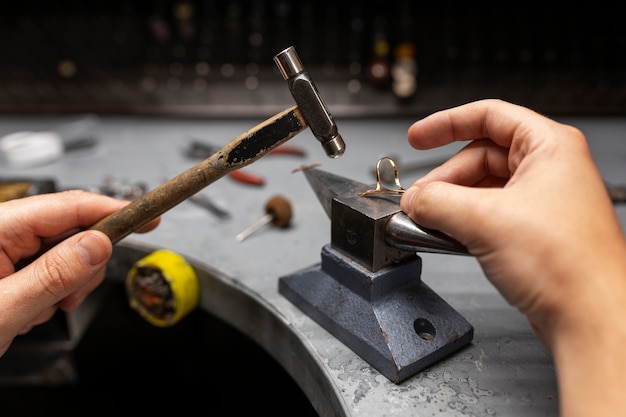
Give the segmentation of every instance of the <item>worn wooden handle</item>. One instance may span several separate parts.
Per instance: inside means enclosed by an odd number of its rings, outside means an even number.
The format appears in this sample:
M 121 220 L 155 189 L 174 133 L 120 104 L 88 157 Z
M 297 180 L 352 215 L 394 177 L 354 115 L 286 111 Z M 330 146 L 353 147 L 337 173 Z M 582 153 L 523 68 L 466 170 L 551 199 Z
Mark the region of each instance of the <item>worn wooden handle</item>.
M 94 224 L 89 229 L 103 231 L 114 244 L 183 201 L 230 172 L 248 165 L 268 154 L 275 148 L 288 140 L 306 128 L 307 124 L 296 105 L 277 114 L 238 136 L 214 154 L 194 166 L 135 200 L 123 208 Z

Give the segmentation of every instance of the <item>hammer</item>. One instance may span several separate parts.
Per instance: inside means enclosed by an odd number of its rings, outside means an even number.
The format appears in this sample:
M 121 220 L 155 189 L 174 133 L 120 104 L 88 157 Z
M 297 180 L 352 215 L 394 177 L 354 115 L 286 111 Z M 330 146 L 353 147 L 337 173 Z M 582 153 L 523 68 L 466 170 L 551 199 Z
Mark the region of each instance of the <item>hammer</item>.
M 288 85 L 296 105 L 286 109 L 238 136 L 211 156 L 128 204 L 127 206 L 97 222 L 89 229 L 103 231 L 114 244 L 207 186 L 232 171 L 251 164 L 308 127 L 321 144 L 328 157 L 337 158 L 345 152 L 345 144 L 327 107 L 301 62 L 294 48 L 290 47 L 273 56 L 274 60 Z

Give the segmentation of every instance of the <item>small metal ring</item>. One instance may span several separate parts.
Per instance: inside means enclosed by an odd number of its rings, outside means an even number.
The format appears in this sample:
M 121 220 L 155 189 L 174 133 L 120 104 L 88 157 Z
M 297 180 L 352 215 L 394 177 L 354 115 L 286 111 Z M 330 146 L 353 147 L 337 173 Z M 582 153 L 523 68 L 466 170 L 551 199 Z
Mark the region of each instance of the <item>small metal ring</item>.
M 397 166 L 395 162 L 389 157 L 386 156 L 379 159 L 376 166 L 376 177 L 377 179 L 376 188 L 365 191 L 358 194 L 359 196 L 382 195 L 400 195 L 405 192 L 405 189 L 401 186 L 399 178 L 399 174 Z M 394 181 L 397 188 L 396 190 L 392 190 L 382 187 L 380 172 L 380 167 L 381 163 L 385 160 L 389 162 L 392 167 L 394 171 Z

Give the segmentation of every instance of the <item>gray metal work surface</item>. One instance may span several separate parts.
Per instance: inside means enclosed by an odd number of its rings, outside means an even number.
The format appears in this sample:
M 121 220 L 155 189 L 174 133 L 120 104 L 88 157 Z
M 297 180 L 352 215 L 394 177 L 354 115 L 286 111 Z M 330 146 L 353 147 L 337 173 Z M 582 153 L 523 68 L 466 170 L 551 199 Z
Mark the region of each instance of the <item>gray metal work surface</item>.
M 402 162 L 425 161 L 453 154 L 463 145 L 455 144 L 428 152 L 411 149 L 406 140 L 406 131 L 412 119 L 340 120 L 336 121 L 347 146 L 345 155 L 338 159 L 328 159 L 309 130 L 288 141 L 306 149 L 307 157 L 270 155 L 243 169 L 264 176 L 266 183 L 263 187 L 247 186 L 225 176 L 201 192 L 232 215 L 229 220 L 220 219 L 201 207 L 185 201 L 164 214 L 159 229 L 144 235 L 134 234 L 123 240 L 129 243 L 171 249 L 220 272 L 222 278 L 252 295 L 291 331 L 302 348 L 309 353 L 306 357 L 291 357 L 280 339 L 265 341 L 262 345 L 287 368 L 320 413 L 353 416 L 556 416 L 558 412 L 558 395 L 552 360 L 521 314 L 504 300 L 487 281 L 474 257 L 422 253 L 423 265 L 422 280 L 464 316 L 475 328 L 473 341 L 466 347 L 400 384 L 393 384 L 278 293 L 278 279 L 319 262 L 321 250 L 330 240 L 330 221 L 301 172 L 291 172 L 302 165 L 320 163 L 325 170 L 367 183 L 375 183 L 374 168 L 379 158 L 386 155 L 396 159 L 400 168 L 400 181 L 405 187 L 426 171 L 402 172 Z M 194 139 L 221 146 L 262 120 L 225 120 L 114 118 L 101 118 L 101 135 L 95 148 L 70 151 L 60 160 L 34 168 L 15 168 L 0 164 L 0 177 L 54 177 L 59 188 L 85 187 L 101 184 L 107 175 L 129 183 L 145 182 L 151 189 L 197 163 L 184 156 L 184 149 Z M 615 184 L 626 184 L 626 120 L 620 119 L 563 119 L 581 128 L 588 137 L 595 158 L 606 181 Z M 289 229 L 264 228 L 240 243 L 235 240 L 236 235 L 264 215 L 264 203 L 275 194 L 284 194 L 293 203 L 293 219 Z M 68 122 L 70 118 L 12 118 L 0 118 L 0 135 L 20 130 L 47 130 Z M 252 332 L 265 332 L 267 327 L 254 325 L 255 317 L 245 310 L 232 308 L 233 322 L 249 321 Z M 626 206 L 616 205 L 622 224 L 626 226 Z M 326 381 L 329 392 L 323 392 L 316 380 Z M 252 334 L 255 340 L 268 339 L 266 334 Z M 259 374 L 249 377 L 259 383 Z M 329 411 L 327 404 L 334 404 L 335 410 Z M 203 304 L 210 313 L 212 306 Z

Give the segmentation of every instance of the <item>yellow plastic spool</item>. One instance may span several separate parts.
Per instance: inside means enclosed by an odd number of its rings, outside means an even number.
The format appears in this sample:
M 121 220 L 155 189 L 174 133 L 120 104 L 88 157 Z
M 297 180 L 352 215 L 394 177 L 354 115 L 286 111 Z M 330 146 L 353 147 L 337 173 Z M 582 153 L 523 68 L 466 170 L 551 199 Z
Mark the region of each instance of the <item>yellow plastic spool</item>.
M 198 280 L 194 269 L 183 257 L 173 252 L 163 249 L 154 252 L 136 262 L 129 271 L 126 281 L 126 291 L 130 306 L 149 322 L 155 326 L 166 327 L 174 325 L 189 313 L 196 308 L 199 303 L 200 294 Z

